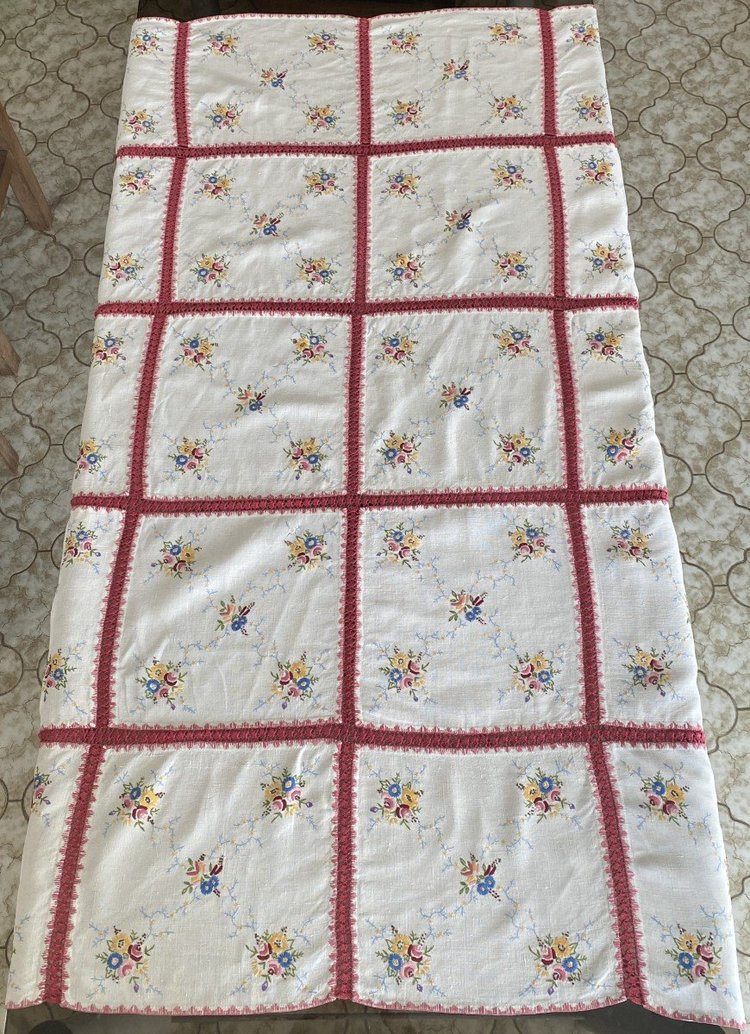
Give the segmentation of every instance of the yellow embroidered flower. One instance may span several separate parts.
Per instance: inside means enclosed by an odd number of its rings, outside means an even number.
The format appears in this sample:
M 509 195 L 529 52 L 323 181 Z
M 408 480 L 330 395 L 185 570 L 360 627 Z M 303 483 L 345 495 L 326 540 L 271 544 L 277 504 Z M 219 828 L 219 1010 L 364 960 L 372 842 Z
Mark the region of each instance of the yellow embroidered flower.
M 408 668 L 409 659 L 408 654 L 402 651 L 396 651 L 391 659 L 393 666 L 398 669 L 404 671 Z
M 150 788 L 145 788 L 142 793 L 138 801 L 138 804 L 150 810 L 151 808 L 155 807 L 159 799 L 154 791 Z
M 557 957 L 562 958 L 570 955 L 572 951 L 572 945 L 568 937 L 561 935 L 552 940 L 551 945 Z
M 181 559 L 187 564 L 191 564 L 197 558 L 197 550 L 191 546 L 183 546 L 182 548 Z
M 274 798 L 283 796 L 281 782 L 275 781 L 267 785 L 264 792 L 264 798 L 268 801 L 272 801 Z
M 405 935 L 397 933 L 388 942 L 388 946 L 390 950 L 400 955 L 405 955 L 408 951 L 411 942 Z
M 305 677 L 308 673 L 308 668 L 301 660 L 291 664 L 290 669 L 290 673 L 295 680 Z
M 679 950 L 691 953 L 696 953 L 698 946 L 698 939 L 695 935 L 688 933 L 684 933 L 677 939 L 677 946 Z
M 280 931 L 274 933 L 270 936 L 269 941 L 272 953 L 277 954 L 286 951 L 289 945 L 289 940 L 287 936 L 284 932 Z
M 535 781 L 530 781 L 523 786 L 523 796 L 527 802 L 532 803 L 543 796 L 540 790 L 538 783 Z
M 157 662 L 147 669 L 147 674 L 152 678 L 157 679 L 160 681 L 165 677 L 168 671 L 168 666 L 162 662 Z
M 413 808 L 419 803 L 419 796 L 412 788 L 403 788 L 401 796 L 401 803 L 406 805 L 411 808 Z
M 546 668 L 550 665 L 543 654 L 538 654 L 531 658 L 531 663 L 536 671 L 541 670 Z
M 122 954 L 127 954 L 128 950 L 132 944 L 131 938 L 126 934 L 116 930 L 114 936 L 108 940 L 107 945 L 110 951 Z
M 679 806 L 684 802 L 685 796 L 685 792 L 679 785 L 672 781 L 667 783 L 665 796 L 674 802 Z

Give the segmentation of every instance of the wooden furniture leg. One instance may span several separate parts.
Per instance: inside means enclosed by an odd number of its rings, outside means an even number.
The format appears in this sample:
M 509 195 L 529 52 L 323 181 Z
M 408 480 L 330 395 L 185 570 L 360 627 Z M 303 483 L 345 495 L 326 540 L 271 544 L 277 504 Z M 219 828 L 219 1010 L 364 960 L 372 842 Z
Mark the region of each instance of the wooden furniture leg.
M 5 436 L 0 433 L 0 466 L 15 476 L 18 474 L 19 464 L 18 454 Z
M 4 332 L 0 328 L 0 376 L 16 376 L 20 363 L 20 357 L 11 344 Z
M 22 148 L 3 105 L 0 102 L 0 145 L 7 153 L 6 162 L 10 163 L 9 183 L 25 215 L 32 227 L 41 230 L 48 229 L 52 222 L 52 214 L 38 181 Z

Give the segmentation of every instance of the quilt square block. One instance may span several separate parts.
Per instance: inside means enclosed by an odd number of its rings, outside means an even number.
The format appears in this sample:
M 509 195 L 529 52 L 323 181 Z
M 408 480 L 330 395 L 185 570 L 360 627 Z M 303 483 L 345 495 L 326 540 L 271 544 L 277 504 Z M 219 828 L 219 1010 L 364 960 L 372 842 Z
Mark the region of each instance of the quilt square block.
M 566 275 L 569 291 L 575 295 L 634 295 L 636 291 L 631 243 L 627 226 L 627 211 L 619 157 L 615 145 L 610 142 L 557 147 L 557 160 L 560 171 L 567 236 Z
M 190 24 L 187 95 L 190 113 L 189 138 L 192 145 L 217 146 L 239 143 L 273 142 L 337 144 L 356 142 L 360 130 L 357 97 L 358 49 L 356 20 L 332 16 L 296 18 L 292 24 L 286 16 L 258 18 L 204 18 Z
M 470 22 L 458 12 L 442 11 L 377 19 L 371 26 L 373 132 L 374 140 L 387 142 L 472 136 L 502 136 L 542 132 L 542 76 L 539 20 L 535 11 L 504 10 L 481 12 Z
M 152 301 L 159 293 L 162 262 L 162 241 L 165 230 L 165 217 L 173 163 L 173 159 L 152 157 L 144 158 L 120 157 L 115 164 L 112 196 L 105 238 L 102 270 L 99 285 L 99 303 Z
M 139 20 L 132 28 L 128 48 L 129 54 L 122 90 L 121 109 L 116 141 L 118 149 L 124 146 L 137 147 L 176 144 L 176 131 L 173 106 L 175 57 L 178 27 L 176 22 L 156 18 Z
M 567 318 L 568 345 L 578 381 L 579 407 L 583 415 L 581 429 L 584 480 L 591 486 L 653 485 L 665 486 L 665 477 L 662 453 L 656 434 L 649 376 L 641 342 L 639 317 L 636 308 L 624 309 L 588 309 L 570 313 Z
M 338 705 L 340 619 L 343 545 L 339 512 L 302 512 L 220 516 L 206 512 L 193 517 L 143 518 L 139 529 L 124 609 L 114 684 L 114 720 L 125 725 L 215 725 L 310 721 L 334 718 Z M 141 621 L 145 598 L 153 608 L 153 620 Z M 316 608 L 308 606 L 308 593 L 315 595 Z
M 223 496 L 319 494 L 343 489 L 345 461 L 344 419 L 350 332 L 349 319 L 312 313 L 296 316 L 213 313 L 171 318 L 166 328 L 154 397 L 147 464 L 149 493 L 158 496 Z
M 152 317 L 103 315 L 96 318 L 91 346 L 91 362 L 87 396 L 73 478 L 73 491 L 77 493 L 114 494 L 126 492 L 129 484 L 130 462 L 133 443 L 137 394 L 145 351 L 151 334 Z
M 366 319 L 363 421 L 364 485 L 366 490 L 411 491 L 560 484 L 563 479 L 563 445 L 561 441 L 556 360 L 549 313 L 540 311 L 486 310 L 478 311 L 431 311 L 389 314 Z
M 452 150 L 396 153 L 370 159 L 370 191 L 371 200 L 369 292 L 373 299 L 405 299 L 420 295 L 543 294 L 550 292 L 550 244 L 548 184 L 543 152 L 536 147 L 499 147 Z
M 94 685 L 102 624 L 110 581 L 123 522 L 122 513 L 89 507 L 77 507 L 72 510 L 62 538 L 59 579 L 51 610 L 49 651 L 40 668 L 41 686 L 40 714 L 42 725 L 60 725 L 87 724 L 92 718 Z
M 598 607 L 603 684 L 603 712 L 609 720 L 640 724 L 701 724 L 701 714 L 696 682 L 697 670 L 679 552 L 667 503 L 644 503 L 629 505 L 596 505 L 585 508 L 585 523 Z
M 742 1003 L 737 991 L 738 981 L 735 934 L 713 775 L 706 749 L 686 747 L 635 747 L 613 744 L 607 750 L 617 786 L 622 823 L 629 846 L 633 889 L 641 919 L 638 956 L 649 1007 L 717 1024 L 743 1026 Z M 654 858 L 665 859 L 664 879 L 657 880 L 653 874 Z
M 198 301 L 246 298 L 277 298 L 327 300 L 348 300 L 352 290 L 354 239 L 353 161 L 342 156 L 273 154 L 260 156 L 221 156 L 189 160 L 185 177 L 176 254 L 176 297 Z
M 581 715 L 582 676 L 567 526 L 559 506 L 463 506 L 454 508 L 418 508 L 364 512 L 361 522 L 361 640 L 359 710 L 365 723 L 393 727 L 476 729 L 575 723 Z
M 621 997 L 613 946 L 615 937 L 602 855 L 601 815 L 584 747 L 559 747 L 546 749 L 467 752 L 360 749 L 357 761 L 357 837 L 355 887 L 357 924 L 356 999 L 372 1005 L 449 1010 L 542 1011 L 597 1004 Z M 544 859 L 544 878 L 540 878 L 539 858 Z
M 612 132 L 612 117 L 605 80 L 596 10 L 592 4 L 578 8 L 567 6 L 550 14 L 556 69 L 555 89 L 556 120 L 559 131 L 566 134 Z
M 312 741 L 303 745 L 202 746 L 107 751 L 95 790 L 71 932 L 70 953 L 65 975 L 68 1002 L 92 1010 L 102 1003 L 111 1008 L 180 1009 L 179 992 L 205 964 L 208 944 L 220 959 L 205 1006 L 209 1012 L 259 1010 L 267 1003 L 292 1009 L 315 1004 L 328 996 L 331 978 L 331 897 L 333 854 L 333 745 Z M 127 858 L 127 877 L 134 891 L 124 898 L 118 881 L 94 877 L 117 869 L 121 858 Z M 310 871 L 299 880 L 299 859 Z M 149 886 L 147 899 L 136 889 Z

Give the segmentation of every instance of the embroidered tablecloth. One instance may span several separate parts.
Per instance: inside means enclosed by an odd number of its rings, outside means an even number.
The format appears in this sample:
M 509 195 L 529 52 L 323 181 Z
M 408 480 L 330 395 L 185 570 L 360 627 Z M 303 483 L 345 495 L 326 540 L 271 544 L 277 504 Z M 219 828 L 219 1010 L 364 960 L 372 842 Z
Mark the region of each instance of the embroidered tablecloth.
M 342 998 L 389 1008 L 502 1013 L 587 1009 L 628 999 L 669 1015 L 741 1023 L 734 939 L 719 820 L 703 734 L 688 613 L 642 350 L 624 191 L 593 8 L 542 11 L 490 9 L 373 18 L 263 16 L 135 23 L 131 37 L 86 408 L 43 682 L 41 741 L 17 913 L 9 997 L 12 1006 L 48 1001 L 84 1010 L 215 1014 L 298 1009 Z

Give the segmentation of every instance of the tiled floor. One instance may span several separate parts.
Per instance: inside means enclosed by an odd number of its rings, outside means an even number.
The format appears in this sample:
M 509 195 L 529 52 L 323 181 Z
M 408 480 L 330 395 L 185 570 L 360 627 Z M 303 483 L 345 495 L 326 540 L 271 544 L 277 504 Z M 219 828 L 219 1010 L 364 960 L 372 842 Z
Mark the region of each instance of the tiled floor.
M 602 0 L 598 4 L 612 103 L 624 163 L 658 428 L 666 455 L 674 516 L 681 542 L 699 659 L 701 688 L 727 848 L 743 972 L 750 977 L 750 798 L 743 788 L 750 750 L 750 642 L 750 366 L 746 358 L 750 340 L 747 161 L 750 104 L 745 100 L 750 54 L 750 0 Z M 54 228 L 47 234 L 31 231 L 13 202 L 0 219 L 0 318 L 23 359 L 19 377 L 0 379 L 0 427 L 23 458 L 20 478 L 0 478 L 0 709 L 0 942 L 5 945 L 0 984 L 10 950 L 14 903 L 35 750 L 39 666 L 47 650 L 47 616 L 53 595 L 85 391 L 92 319 L 110 184 L 120 82 L 135 0 L 3 0 L 0 92 L 55 210 Z M 336 1007 L 320 1019 L 283 1017 L 223 1022 L 80 1018 L 73 1030 L 205 1034 L 240 1032 L 435 1032 L 551 1034 L 592 1031 L 632 1034 L 682 1029 L 626 1007 L 618 1013 L 505 1020 L 383 1015 Z M 22 1031 L 49 1015 L 41 1008 L 9 1020 L 8 1030 Z

